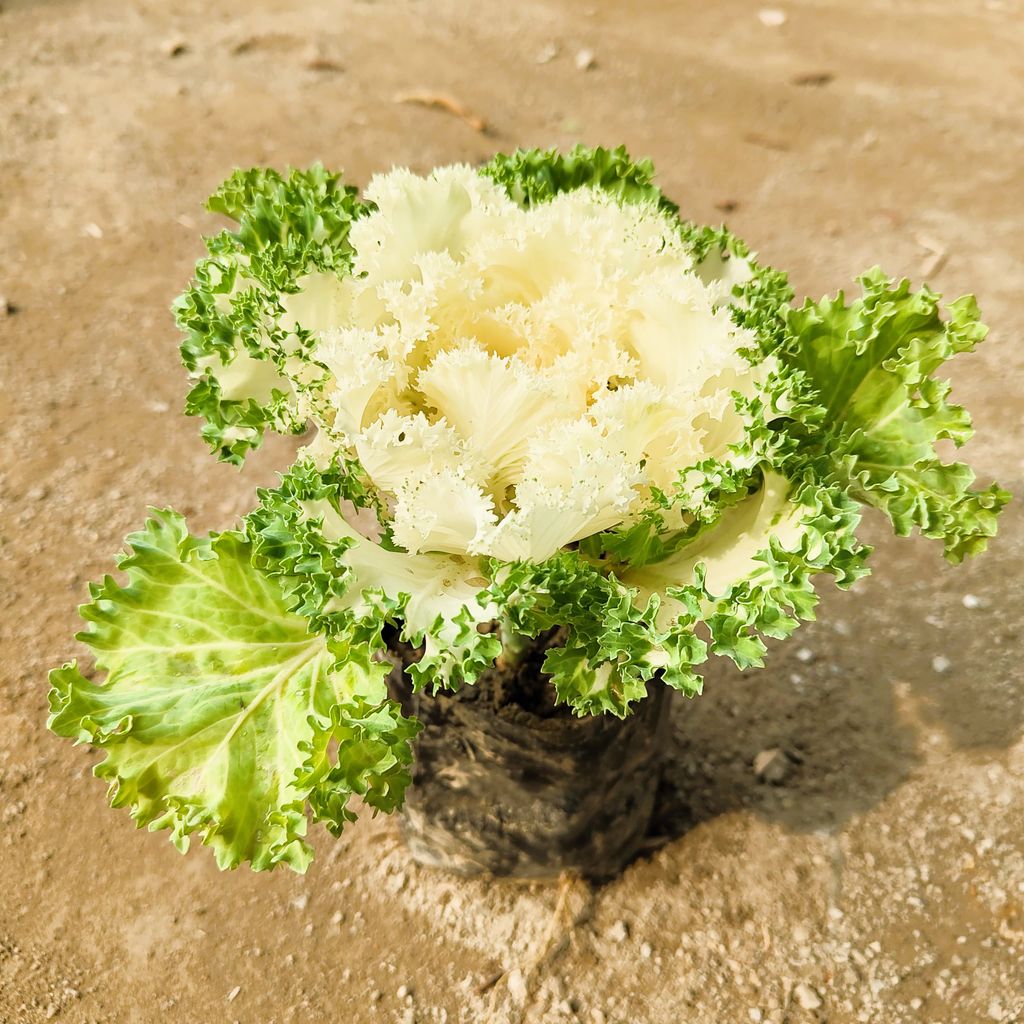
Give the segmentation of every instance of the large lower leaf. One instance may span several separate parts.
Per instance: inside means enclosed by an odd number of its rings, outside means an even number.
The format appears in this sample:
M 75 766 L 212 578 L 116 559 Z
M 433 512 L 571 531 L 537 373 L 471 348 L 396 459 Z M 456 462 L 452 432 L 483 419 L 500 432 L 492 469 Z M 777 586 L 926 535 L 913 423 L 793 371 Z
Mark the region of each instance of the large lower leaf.
M 240 534 L 226 533 L 200 540 L 189 535 L 182 516 L 158 510 L 142 531 L 128 537 L 130 551 L 119 564 L 129 578 L 125 587 L 110 577 L 92 588 L 93 601 L 80 609 L 91 628 L 78 636 L 93 649 L 97 668 L 108 673 L 101 685 L 88 681 L 72 663 L 52 672 L 50 727 L 59 734 L 102 747 L 108 754 L 95 773 L 110 780 L 112 805 L 129 806 L 138 825 L 172 830 L 172 841 L 184 851 L 193 832 L 212 848 L 222 869 L 250 860 L 256 870 L 282 863 L 303 871 L 313 855 L 306 841 L 307 805 L 336 832 L 352 814 L 345 808 L 350 793 L 360 793 L 375 808 L 390 810 L 399 803 L 408 780 L 409 740 L 416 729 L 385 696 L 384 666 L 371 662 L 368 649 L 309 633 L 306 619 L 287 610 L 278 582 L 251 567 L 250 546 Z

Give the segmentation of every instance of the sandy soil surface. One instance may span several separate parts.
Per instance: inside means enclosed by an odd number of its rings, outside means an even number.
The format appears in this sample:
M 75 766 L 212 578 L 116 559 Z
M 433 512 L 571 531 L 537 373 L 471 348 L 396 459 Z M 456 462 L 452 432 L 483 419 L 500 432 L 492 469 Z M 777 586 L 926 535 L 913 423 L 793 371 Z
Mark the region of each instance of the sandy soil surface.
M 672 776 L 681 794 L 670 841 L 608 886 L 525 886 L 448 878 L 411 865 L 390 819 L 362 820 L 338 843 L 322 835 L 310 874 L 219 874 L 205 850 L 181 858 L 161 835 L 134 832 L 126 813 L 108 810 L 90 756 L 45 732 L 46 668 L 75 653 L 76 605 L 150 504 L 176 506 L 201 529 L 226 526 L 288 459 L 289 443 L 272 443 L 240 474 L 211 460 L 181 406 L 184 388 L 168 306 L 198 254 L 202 199 L 235 165 L 325 162 L 363 183 L 375 169 L 478 159 L 519 144 L 622 143 L 655 159 L 664 188 L 696 219 L 726 220 L 808 294 L 836 290 L 874 261 L 954 295 L 976 290 L 994 331 L 981 352 L 954 365 L 957 396 L 975 411 L 979 436 L 967 452 L 980 474 L 1024 493 L 1022 313 L 1024 10 L 1016 0 L 791 0 L 784 25 L 765 25 L 755 3 L 590 0 L 320 2 L 298 15 L 280 0 L 242 4 L 2 1 L 0 13 L 0 265 L 3 432 L 0 741 L 0 1021 L 149 1022 L 651 1022 L 1004 1022 L 1024 1015 L 1024 700 L 1021 649 L 1024 514 L 1018 500 L 990 554 L 959 571 L 943 564 L 934 544 L 890 540 L 875 520 L 876 573 L 855 595 L 825 594 L 821 618 L 748 678 L 716 666 L 703 699 L 676 705 Z M 451 93 L 489 124 L 485 134 L 445 112 L 393 102 L 397 93 L 422 89 Z M 776 746 L 800 759 L 781 786 L 759 784 L 750 766 L 757 752 Z M 578 69 L 579 51 L 592 50 L 592 68 Z

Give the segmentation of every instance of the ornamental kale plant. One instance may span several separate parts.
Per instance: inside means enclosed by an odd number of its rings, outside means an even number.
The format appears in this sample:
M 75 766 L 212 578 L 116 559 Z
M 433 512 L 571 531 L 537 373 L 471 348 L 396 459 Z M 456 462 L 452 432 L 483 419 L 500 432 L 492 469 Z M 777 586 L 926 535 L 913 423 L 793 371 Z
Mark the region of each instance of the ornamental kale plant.
M 766 637 L 783 638 L 815 613 L 814 577 L 828 573 L 844 589 L 866 574 L 869 549 L 855 535 L 864 505 L 886 513 L 896 533 L 939 538 L 953 563 L 984 549 L 1008 495 L 996 485 L 974 491 L 968 466 L 939 460 L 936 442 L 964 443 L 972 428 L 935 370 L 985 337 L 972 296 L 941 308 L 938 295 L 870 270 L 859 280 L 860 294 L 795 305 L 784 273 L 764 266 L 728 231 L 689 224 L 652 182 L 653 167 L 624 152 L 625 150 L 522 151 L 475 168 L 446 166 L 422 177 L 401 169 L 374 178 L 362 194 L 319 166 L 282 175 L 262 168 L 234 174 L 208 202 L 234 225 L 213 237 L 175 311 L 193 384 L 186 405 L 219 458 L 238 465 L 269 431 L 310 435 L 276 488 L 265 489 L 240 528 L 195 538 L 177 512 L 155 509 L 118 564 L 125 577 L 93 584 L 83 634 L 103 679 L 91 681 L 72 662 L 52 672 L 50 728 L 106 752 L 96 770 L 139 825 L 168 830 L 180 850 L 195 833 L 224 866 L 307 868 L 309 820 L 341 832 L 353 793 L 378 812 L 402 803 L 417 726 L 387 694 L 386 636 L 423 649 L 409 673 L 415 687 L 435 691 L 469 685 L 498 658 L 513 659 L 529 638 L 560 630 L 543 664 L 558 701 L 579 715 L 627 715 L 652 679 L 692 697 L 701 690 L 700 665 L 714 653 L 745 669 L 762 665 Z

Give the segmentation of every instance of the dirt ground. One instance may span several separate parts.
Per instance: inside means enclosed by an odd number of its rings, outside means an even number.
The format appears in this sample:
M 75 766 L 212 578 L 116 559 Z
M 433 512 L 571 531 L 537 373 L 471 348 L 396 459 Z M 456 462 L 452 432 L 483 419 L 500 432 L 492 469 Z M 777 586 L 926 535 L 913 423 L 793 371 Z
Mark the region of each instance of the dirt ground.
M 747 1022 L 1007 1023 L 1024 1019 L 1024 688 L 1022 676 L 1024 505 L 1012 505 L 990 554 L 959 570 L 944 564 L 934 543 L 891 540 L 875 519 L 865 532 L 878 546 L 875 575 L 853 594 L 826 593 L 820 618 L 749 677 L 715 666 L 702 699 L 675 705 L 671 776 L 680 794 L 671 841 L 601 889 L 454 880 L 410 864 L 391 819 L 362 819 L 337 843 L 323 834 L 309 875 L 218 873 L 206 850 L 181 858 L 163 836 L 134 831 L 126 813 L 108 810 L 89 755 L 45 731 L 46 669 L 75 653 L 76 605 L 151 503 L 185 510 L 198 528 L 225 527 L 288 460 L 289 442 L 272 443 L 241 473 L 213 461 L 181 409 L 184 386 L 168 304 L 185 283 L 211 221 L 199 204 L 234 166 L 327 163 L 362 183 L 378 168 L 477 160 L 517 145 L 619 144 L 655 159 L 663 186 L 692 218 L 727 221 L 804 293 L 832 292 L 874 262 L 955 295 L 975 290 L 994 330 L 980 352 L 954 365 L 955 394 L 974 411 L 979 436 L 967 452 L 980 475 L 1024 494 L 1022 243 L 1024 236 L 1024 7 L 1014 0 L 778 0 L 785 23 L 750 2 L 407 0 L 245 3 L 3 2 L 0 11 L 0 266 L 3 434 L 0 739 L 0 1021 L 139 1022 L 530 1022 L 740 1024 Z M 395 102 L 396 94 L 423 89 L 449 93 L 487 121 L 486 133 L 445 112 Z M 750 765 L 758 752 L 776 746 L 800 759 L 781 786 L 759 784 Z

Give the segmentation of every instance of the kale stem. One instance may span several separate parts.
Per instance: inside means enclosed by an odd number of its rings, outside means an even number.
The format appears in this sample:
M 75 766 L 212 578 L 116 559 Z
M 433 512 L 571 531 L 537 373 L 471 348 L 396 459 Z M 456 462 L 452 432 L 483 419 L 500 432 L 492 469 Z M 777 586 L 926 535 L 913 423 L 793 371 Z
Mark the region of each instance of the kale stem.
M 528 635 L 515 631 L 508 619 L 502 618 L 500 625 L 500 632 L 503 648 L 500 660 L 507 667 L 515 666 L 521 662 L 530 648 L 532 640 Z

